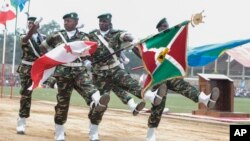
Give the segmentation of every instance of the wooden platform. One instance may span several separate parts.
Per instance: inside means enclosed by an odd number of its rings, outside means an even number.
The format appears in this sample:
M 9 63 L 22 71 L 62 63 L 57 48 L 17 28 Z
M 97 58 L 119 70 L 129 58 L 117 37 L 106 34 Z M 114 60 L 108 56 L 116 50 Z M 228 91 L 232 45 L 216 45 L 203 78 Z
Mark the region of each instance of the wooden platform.
M 225 112 L 217 111 L 201 110 L 196 110 L 191 112 L 193 113 L 191 114 L 196 115 L 202 115 L 216 117 L 227 117 L 242 118 L 250 118 L 250 114 L 248 113 L 232 112 Z

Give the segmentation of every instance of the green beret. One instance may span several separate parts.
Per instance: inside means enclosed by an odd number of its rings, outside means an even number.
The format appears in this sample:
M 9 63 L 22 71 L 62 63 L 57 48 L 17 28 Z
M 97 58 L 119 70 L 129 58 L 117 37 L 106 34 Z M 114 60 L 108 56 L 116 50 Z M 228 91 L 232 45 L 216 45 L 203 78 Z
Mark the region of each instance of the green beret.
M 78 14 L 74 12 L 66 14 L 62 17 L 64 18 L 62 19 L 69 18 L 77 20 L 80 18 L 78 18 Z
M 110 13 L 104 13 L 106 14 L 102 14 L 97 17 L 97 18 L 102 19 L 106 19 L 111 20 L 112 16 Z
M 28 17 L 28 19 L 27 20 L 32 22 L 36 22 L 34 21 L 38 18 L 34 17 Z
M 164 23 L 168 23 L 167 22 L 166 18 L 164 18 L 160 20 L 156 26 L 156 28 L 160 28 L 158 27 L 160 26 Z

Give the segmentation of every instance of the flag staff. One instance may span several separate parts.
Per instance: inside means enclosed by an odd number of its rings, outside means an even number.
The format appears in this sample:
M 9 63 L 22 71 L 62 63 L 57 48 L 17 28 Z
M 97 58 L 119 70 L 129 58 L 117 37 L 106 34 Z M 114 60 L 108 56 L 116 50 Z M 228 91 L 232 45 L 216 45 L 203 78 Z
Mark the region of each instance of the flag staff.
M 15 8 L 16 9 L 16 13 L 15 26 L 14 41 L 13 51 L 12 66 L 11 76 L 11 80 L 10 85 L 11 83 L 10 87 L 11 86 L 10 94 L 10 98 L 12 98 L 13 90 L 13 86 L 15 86 L 15 63 L 16 51 L 16 47 L 17 33 L 17 25 L 18 11 L 18 5 L 21 3 L 18 3 Z
M 3 87 L 5 83 L 4 75 L 5 65 L 5 54 L 6 46 L 6 42 L 7 28 L 5 24 L 5 29 L 3 31 L 4 37 L 3 44 L 3 48 L 2 63 L 2 70 L 1 77 L 2 75 L 1 80 L 1 97 L 0 95 L 1 99 L 3 95 Z

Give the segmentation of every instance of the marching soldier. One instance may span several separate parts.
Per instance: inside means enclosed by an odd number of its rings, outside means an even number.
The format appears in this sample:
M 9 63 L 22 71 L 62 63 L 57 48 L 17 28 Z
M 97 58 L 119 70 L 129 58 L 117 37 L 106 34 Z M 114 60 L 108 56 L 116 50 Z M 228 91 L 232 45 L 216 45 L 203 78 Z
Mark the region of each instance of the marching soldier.
M 20 101 L 19 118 L 18 118 L 16 130 L 18 134 L 25 134 L 26 124 L 26 120 L 30 115 L 32 93 L 32 91 L 27 89 L 31 86 L 32 82 L 30 71 L 33 63 L 42 54 L 39 48 L 40 43 L 45 39 L 45 36 L 38 32 L 39 26 L 40 28 L 39 23 L 41 21 L 36 21 L 37 17 L 28 17 L 28 18 L 27 22 L 28 30 L 27 34 L 21 35 L 21 41 L 22 55 L 21 62 L 18 67 L 17 71 L 19 74 L 21 85 L 20 93 L 21 95 Z
M 64 126 L 63 126 L 66 122 L 69 108 L 70 100 L 73 89 L 74 89 L 83 97 L 87 104 L 91 107 L 91 111 L 97 111 L 103 114 L 107 107 L 110 98 L 109 95 L 104 95 L 100 96 L 100 93 L 92 83 L 92 80 L 87 72 L 87 68 L 84 66 L 82 62 L 86 57 L 76 59 L 76 60 L 71 63 L 61 65 L 57 66 L 53 76 L 56 78 L 57 88 L 58 91 L 57 96 L 57 104 L 55 107 L 55 114 L 54 118 L 55 126 L 55 140 L 60 141 L 64 141 L 65 139 Z M 65 44 L 68 42 L 83 40 L 89 40 L 88 36 L 86 33 L 79 31 L 76 27 L 78 23 L 78 14 L 74 12 L 73 13 L 69 13 L 63 16 L 64 24 L 65 29 L 54 33 L 47 38 L 44 42 L 42 42 L 41 48 L 45 51 L 50 48 L 54 48 L 61 44 Z M 95 120 L 94 118 L 90 120 Z
M 112 21 L 111 23 L 112 15 L 108 13 L 98 16 L 99 22 L 99 29 L 93 30 L 95 31 L 90 32 L 90 39 L 96 41 L 99 45 L 96 51 L 92 56 L 93 72 L 92 70 L 94 84 L 97 86 L 101 93 L 101 95 L 108 94 L 114 87 L 114 86 L 129 92 L 139 98 L 142 99 L 141 93 L 142 89 L 138 82 L 131 77 L 125 70 L 120 67 L 120 63 L 119 59 L 120 55 L 120 51 L 108 58 L 102 59 L 104 57 L 113 53 L 121 48 L 121 44 L 125 42 L 130 43 L 133 41 L 132 36 L 124 31 L 120 30 L 116 30 L 112 28 Z M 103 114 L 96 111 L 92 111 L 89 115 L 89 117 L 95 117 L 96 121 L 91 120 L 90 130 L 89 137 L 91 141 L 99 140 L 98 129 L 98 125 L 100 124 Z M 144 96 L 145 99 L 149 100 L 157 106 L 161 101 L 163 94 L 165 94 L 166 88 L 165 86 L 161 86 L 157 92 L 156 90 L 154 94 L 150 91 L 145 93 Z
M 166 85 L 168 89 L 180 94 L 190 99 L 196 103 L 202 103 L 210 109 L 213 109 L 219 96 L 219 90 L 217 87 L 213 88 L 211 93 L 210 95 L 206 95 L 202 92 L 200 92 L 193 86 L 188 82 L 181 78 L 176 78 L 168 80 L 160 85 Z M 148 123 L 148 128 L 146 141 L 156 141 L 155 130 L 158 126 L 160 122 L 163 111 L 165 107 L 167 91 L 166 90 L 166 94 L 163 97 L 161 103 L 158 105 L 152 105 L 151 110 L 151 115 L 149 116 Z M 168 22 L 167 22 L 166 18 L 164 18 L 160 20 L 156 26 L 159 32 L 166 30 L 169 28 Z M 160 86 L 156 86 L 152 89 L 152 92 L 153 90 Z

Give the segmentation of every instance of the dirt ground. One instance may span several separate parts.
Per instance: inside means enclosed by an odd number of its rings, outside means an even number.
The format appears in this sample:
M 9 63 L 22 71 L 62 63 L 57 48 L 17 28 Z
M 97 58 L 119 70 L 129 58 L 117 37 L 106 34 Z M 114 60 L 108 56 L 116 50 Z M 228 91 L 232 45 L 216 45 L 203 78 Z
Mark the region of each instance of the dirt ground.
M 31 117 L 27 119 L 27 124 L 26 135 L 18 135 L 15 130 L 17 119 L 17 115 L 19 107 L 19 98 L 8 98 L 4 97 L 0 99 L 0 141 L 54 141 L 54 121 L 53 119 L 55 103 L 43 101 L 32 101 L 32 106 Z M 175 117 L 164 115 L 160 125 L 157 129 L 157 141 L 229 141 L 229 125 L 224 123 L 198 120 Z M 108 109 L 104 116 L 103 120 L 100 126 L 100 137 L 101 141 L 145 141 L 147 126 L 148 113 L 142 113 L 135 117 L 134 118 L 129 111 L 123 110 Z M 65 124 L 66 136 L 66 141 L 88 141 L 88 129 L 89 121 L 87 117 L 88 108 L 84 107 L 71 106 L 67 123 Z

